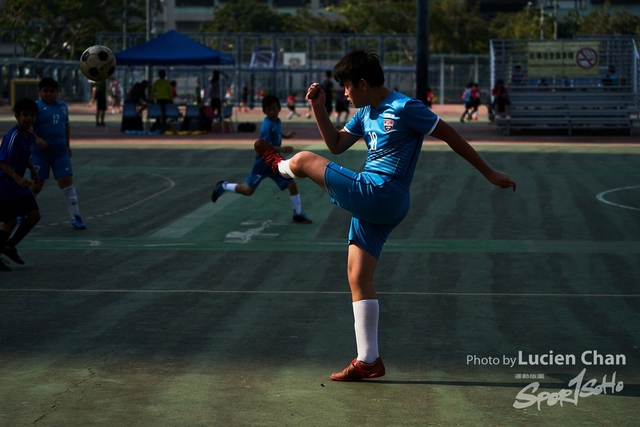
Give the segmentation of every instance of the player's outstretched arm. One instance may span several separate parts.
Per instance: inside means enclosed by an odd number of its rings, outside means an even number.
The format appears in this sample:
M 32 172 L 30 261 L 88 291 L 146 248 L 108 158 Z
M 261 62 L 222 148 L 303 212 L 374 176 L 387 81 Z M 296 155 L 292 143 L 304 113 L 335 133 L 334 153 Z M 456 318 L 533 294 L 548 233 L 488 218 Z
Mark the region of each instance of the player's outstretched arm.
M 448 124 L 441 119 L 431 135 L 432 136 L 445 142 L 459 155 L 471 164 L 488 180 L 493 184 L 502 188 L 513 188 L 514 192 L 516 189 L 516 183 L 510 179 L 508 175 L 494 170 L 485 162 L 471 145 L 454 129 Z
M 325 95 L 319 83 L 313 83 L 309 88 L 305 99 L 307 100 L 313 111 L 318 128 L 325 143 L 332 154 L 339 154 L 345 151 L 355 143 L 360 138 L 343 131 L 338 131 L 332 122 L 325 108 Z

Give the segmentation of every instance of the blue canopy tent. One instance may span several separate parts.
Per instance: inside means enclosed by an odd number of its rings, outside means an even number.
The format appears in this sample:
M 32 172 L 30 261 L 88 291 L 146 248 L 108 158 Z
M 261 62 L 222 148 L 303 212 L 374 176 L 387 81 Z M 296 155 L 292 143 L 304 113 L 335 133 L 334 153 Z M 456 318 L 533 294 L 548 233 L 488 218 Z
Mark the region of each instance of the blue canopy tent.
M 234 58 L 200 43 L 174 30 L 171 30 L 155 38 L 134 47 L 115 53 L 117 65 L 144 66 L 196 65 L 200 66 L 211 65 L 234 65 Z
M 118 65 L 232 65 L 235 63 L 234 58 L 200 43 L 174 30 L 171 30 L 155 38 L 144 43 L 119 52 L 115 53 L 116 60 Z

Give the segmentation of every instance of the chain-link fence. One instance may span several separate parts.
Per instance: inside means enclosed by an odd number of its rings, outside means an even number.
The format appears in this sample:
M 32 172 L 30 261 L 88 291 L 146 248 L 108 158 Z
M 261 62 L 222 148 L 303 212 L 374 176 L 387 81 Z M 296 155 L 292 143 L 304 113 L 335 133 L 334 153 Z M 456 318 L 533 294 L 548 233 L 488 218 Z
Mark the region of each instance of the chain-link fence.
M 287 94 L 295 92 L 302 97 L 311 83 L 322 79 L 326 70 L 331 70 L 337 61 L 356 46 L 375 50 L 380 56 L 385 72 L 387 86 L 415 96 L 415 68 L 416 38 L 412 35 L 304 34 L 283 34 L 241 33 L 227 34 L 198 32 L 184 34 L 199 42 L 234 57 L 236 65 L 224 67 L 202 66 L 179 66 L 165 67 L 168 79 L 176 80 L 178 92 L 184 100 L 193 99 L 198 82 L 206 92 L 210 76 L 215 68 L 221 71 L 230 101 L 237 104 L 241 98 L 241 88 L 247 83 L 252 93 L 249 102 L 255 104 L 263 93 L 272 93 L 284 99 Z M 484 93 L 488 93 L 496 79 L 502 79 L 515 90 L 520 86 L 528 88 L 541 84 L 559 87 L 566 86 L 586 88 L 600 86 L 607 83 L 607 75 L 614 71 L 617 84 L 638 93 L 639 69 L 636 42 L 629 37 L 584 37 L 572 40 L 491 40 L 489 55 L 430 55 L 428 81 L 436 103 L 460 103 L 462 90 L 470 82 L 477 82 Z M 83 77 L 74 61 L 59 61 L 18 58 L 1 61 L 0 86 L 3 98 L 9 98 L 11 79 L 52 76 L 60 81 L 62 94 L 68 101 L 88 101 L 90 94 L 90 82 Z M 96 43 L 109 46 L 114 52 L 146 42 L 146 33 L 97 33 Z M 120 66 L 114 75 L 125 89 L 146 78 L 153 78 L 154 73 L 143 67 Z M 517 80 L 519 74 L 525 75 L 526 79 Z
M 197 81 L 206 88 L 209 77 L 214 69 L 220 70 L 233 102 L 240 102 L 241 89 L 246 83 L 252 91 L 251 103 L 257 102 L 263 93 L 273 93 L 283 99 L 290 93 L 296 93 L 302 98 L 310 84 L 323 78 L 325 71 L 330 70 L 347 53 L 358 46 L 374 50 L 380 55 L 385 72 L 387 86 L 409 94 L 415 94 L 415 35 L 300 34 L 288 34 L 238 33 L 234 34 L 188 33 L 186 35 L 203 44 L 234 57 L 236 65 L 228 67 L 166 67 L 169 79 L 176 80 L 179 93 L 194 94 Z M 468 81 L 477 82 L 489 92 L 489 55 L 431 55 L 428 84 L 436 97 L 435 103 L 461 102 L 461 94 Z M 143 34 L 128 34 L 126 38 L 117 33 L 102 33 L 97 36 L 96 43 L 113 47 L 116 52 L 125 45 L 132 46 L 143 42 Z M 132 67 L 128 70 L 120 68 L 118 72 L 128 87 L 142 77 L 141 70 Z
M 416 38 L 412 35 L 303 34 L 268 34 L 246 33 L 229 34 L 209 33 L 184 33 L 189 37 L 212 48 L 233 56 L 236 62 L 234 66 L 178 66 L 164 67 L 168 80 L 176 80 L 178 93 L 185 99 L 193 99 L 198 82 L 206 90 L 213 70 L 219 70 L 230 93 L 231 102 L 238 103 L 241 98 L 241 89 L 246 82 L 251 89 L 250 103 L 257 103 L 262 93 L 272 93 L 284 100 L 287 94 L 295 92 L 302 99 L 309 85 L 323 78 L 325 71 L 330 70 L 347 53 L 354 48 L 361 47 L 375 50 L 380 56 L 385 72 L 387 86 L 415 96 L 415 67 Z M 490 76 L 489 55 L 435 55 L 430 55 L 428 81 L 436 103 L 460 103 L 462 90 L 470 81 L 477 82 L 486 94 L 490 88 Z M 83 78 L 74 61 L 41 61 L 23 58 L 1 62 L 0 86 L 4 97 L 9 97 L 10 81 L 14 78 L 52 76 L 60 80 L 62 95 L 69 101 L 88 101 L 90 94 L 90 82 Z M 96 43 L 110 47 L 114 52 L 146 42 L 146 33 L 99 33 L 96 37 Z M 129 88 L 136 82 L 148 78 L 148 70 L 144 67 L 120 66 L 113 77 L 118 79 L 124 88 Z M 156 74 L 154 70 L 149 73 L 152 77 Z
M 632 91 L 637 94 L 638 88 L 638 50 L 634 38 L 619 36 L 583 36 L 572 39 L 564 40 L 510 39 L 491 40 L 490 46 L 491 68 L 491 82 L 502 78 L 512 91 L 531 90 L 539 86 L 549 86 L 544 90 L 573 88 L 587 90 L 614 85 L 617 90 Z

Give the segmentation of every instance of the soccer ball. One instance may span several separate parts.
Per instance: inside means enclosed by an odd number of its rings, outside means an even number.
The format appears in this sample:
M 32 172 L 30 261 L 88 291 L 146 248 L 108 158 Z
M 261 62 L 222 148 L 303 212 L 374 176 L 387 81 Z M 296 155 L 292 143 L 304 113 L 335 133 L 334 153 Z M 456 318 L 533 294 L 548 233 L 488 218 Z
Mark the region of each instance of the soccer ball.
M 102 81 L 107 79 L 115 72 L 116 61 L 115 57 L 110 49 L 104 46 L 94 45 L 85 50 L 81 56 L 80 61 L 80 68 L 85 77 L 93 81 Z

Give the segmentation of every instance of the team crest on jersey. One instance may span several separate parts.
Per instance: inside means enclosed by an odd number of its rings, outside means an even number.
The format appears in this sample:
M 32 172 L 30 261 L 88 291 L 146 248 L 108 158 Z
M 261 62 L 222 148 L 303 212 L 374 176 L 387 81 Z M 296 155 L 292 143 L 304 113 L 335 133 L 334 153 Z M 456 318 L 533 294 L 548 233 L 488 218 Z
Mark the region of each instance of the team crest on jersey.
M 388 132 L 392 130 L 394 126 L 394 121 L 390 119 L 385 119 L 383 122 L 383 127 L 386 132 Z

